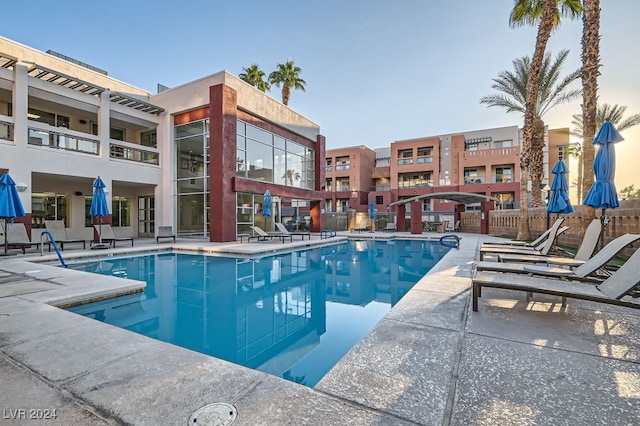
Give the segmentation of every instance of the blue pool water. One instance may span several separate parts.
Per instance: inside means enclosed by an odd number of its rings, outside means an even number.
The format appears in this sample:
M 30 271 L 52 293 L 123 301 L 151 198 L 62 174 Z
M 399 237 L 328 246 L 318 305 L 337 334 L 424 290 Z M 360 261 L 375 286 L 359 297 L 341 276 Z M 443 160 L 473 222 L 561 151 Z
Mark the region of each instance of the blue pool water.
M 147 281 L 145 292 L 71 308 L 71 311 L 151 337 L 272 374 L 312 387 L 362 338 L 413 285 L 439 261 L 449 249 L 431 241 L 405 240 L 375 241 L 377 240 L 349 242 L 278 254 L 253 259 L 169 252 L 129 257 L 116 257 L 68 265 L 72 269 Z

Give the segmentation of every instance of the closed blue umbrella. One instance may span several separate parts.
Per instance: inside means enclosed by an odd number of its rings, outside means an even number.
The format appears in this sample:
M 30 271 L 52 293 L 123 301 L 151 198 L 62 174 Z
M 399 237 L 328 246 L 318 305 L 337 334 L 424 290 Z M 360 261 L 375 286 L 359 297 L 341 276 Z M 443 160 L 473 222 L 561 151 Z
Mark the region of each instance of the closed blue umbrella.
M 7 219 L 11 219 L 12 223 L 14 218 L 26 216 L 17 191 L 15 183 L 8 173 L 4 173 L 0 178 L 0 218 L 4 220 L 4 252 L 7 253 L 8 249 Z
M 267 189 L 264 194 L 264 199 L 263 216 L 266 217 L 270 217 L 271 215 L 271 193 L 269 189 Z
M 601 127 L 593 142 L 594 145 L 599 145 L 598 150 L 594 161 L 593 168 L 596 180 L 592 186 L 584 199 L 583 204 L 596 208 L 602 209 L 604 214 L 604 210 L 610 208 L 614 209 L 620 207 L 614 182 L 615 172 L 615 150 L 614 143 L 624 140 L 611 123 L 607 120 Z
M 94 182 L 93 187 L 93 197 L 90 209 L 90 217 L 99 217 L 99 241 L 100 245 L 99 248 L 103 248 L 102 243 L 101 230 L 101 226 L 103 221 L 103 217 L 109 215 L 108 203 L 104 189 L 106 185 L 99 176 Z
M 602 224 L 602 228 L 600 238 L 600 247 L 604 246 L 604 228 L 608 223 L 608 219 L 605 215 L 605 209 L 614 209 L 619 207 L 619 203 L 617 193 L 614 182 L 615 174 L 615 148 L 613 144 L 618 142 L 624 140 L 610 121 L 605 121 L 599 130 L 593 141 L 593 145 L 599 145 L 597 153 L 594 160 L 593 168 L 596 180 L 592 186 L 584 199 L 583 204 L 602 210 L 601 218 Z
M 552 192 L 548 202 L 547 211 L 549 213 L 562 213 L 566 214 L 574 211 L 569 198 L 568 191 L 569 190 L 566 174 L 568 173 L 568 169 L 565 163 L 560 159 L 554 168 L 553 167 L 552 173 L 554 177 L 550 188 Z
M 369 206 L 369 214 L 371 219 L 375 219 L 376 217 L 375 206 L 374 201 L 370 201 Z

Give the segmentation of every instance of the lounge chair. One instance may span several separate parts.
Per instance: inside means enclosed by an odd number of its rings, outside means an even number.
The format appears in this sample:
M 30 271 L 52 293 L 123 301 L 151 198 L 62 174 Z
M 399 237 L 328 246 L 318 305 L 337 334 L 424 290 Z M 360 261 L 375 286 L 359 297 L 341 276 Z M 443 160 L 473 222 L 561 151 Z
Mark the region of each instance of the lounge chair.
M 512 240 L 508 241 L 494 242 L 487 243 L 487 244 L 496 245 L 519 246 L 529 247 L 534 248 L 543 243 L 547 239 L 549 234 L 551 230 L 551 226 L 550 228 L 544 231 L 539 237 L 534 240 L 530 242 Z M 559 218 L 555 220 L 560 222 L 561 224 L 564 220 L 564 218 Z
M 11 248 L 12 247 L 17 247 L 21 249 L 23 254 L 26 254 L 26 249 L 32 246 L 36 246 L 36 248 L 41 245 L 41 243 L 30 240 L 27 232 L 24 223 L 6 223 L 6 230 L 7 246 Z M 3 247 L 5 242 L 4 240 L 5 235 L 3 234 L 0 242 Z
M 519 262 L 542 263 L 549 263 L 560 264 L 564 266 L 578 266 L 591 258 L 597 246 L 602 228 L 602 222 L 598 219 L 594 219 L 589 225 L 586 230 L 581 243 L 576 253 L 572 258 L 567 256 L 559 257 L 547 257 L 534 254 L 523 255 L 521 254 L 502 254 L 498 255 L 500 262 Z
M 384 230 L 386 232 L 393 232 L 397 231 L 397 227 L 395 222 L 388 222 Z
M 156 236 L 156 238 L 158 244 L 160 239 L 166 239 L 171 238 L 175 244 L 176 240 L 175 233 L 174 234 L 172 226 L 159 226 L 158 228 L 158 232 Z
M 361 232 L 369 230 L 369 228 L 367 222 L 369 221 L 365 220 L 362 220 L 358 225 L 352 229 L 352 232 Z
M 115 248 L 115 243 L 118 241 L 131 241 L 131 246 L 134 247 L 134 239 L 130 237 L 117 237 L 112 229 L 111 225 L 107 224 L 103 224 L 99 225 L 93 225 L 100 238 L 92 243 L 98 243 L 101 239 L 103 243 L 106 242 Z
M 522 291 L 529 293 L 539 293 L 553 295 L 562 297 L 562 303 L 564 307 L 567 298 L 579 299 L 634 308 L 640 308 L 640 304 L 621 299 L 640 284 L 640 250 L 636 250 L 632 256 L 616 271 L 609 278 L 597 285 L 586 285 L 582 282 L 573 280 L 569 281 L 550 278 L 532 277 L 513 274 L 505 274 L 485 272 L 479 272 L 473 280 L 473 299 L 472 308 L 474 312 L 478 312 L 478 300 L 481 296 L 482 287 L 486 287 Z M 530 298 L 527 293 L 527 303 Z
M 275 225 L 279 232 L 284 235 L 299 236 L 301 236 L 301 239 L 304 240 L 306 236 L 309 240 L 311 236 L 310 232 L 300 231 L 296 231 L 292 232 L 287 229 L 282 223 L 277 222 Z
M 249 236 L 248 241 L 249 243 L 252 239 L 256 239 L 258 241 L 268 241 L 277 238 L 282 240 L 282 243 L 284 243 L 287 237 L 292 243 L 292 235 L 287 235 L 280 233 L 268 233 L 263 230 L 257 226 L 249 226 L 253 231 L 255 235 Z
M 61 250 L 64 250 L 64 244 L 82 243 L 84 250 L 86 247 L 86 241 L 83 239 L 70 239 L 67 235 L 65 226 L 64 221 L 60 220 L 45 220 L 45 226 L 46 230 L 50 233 L 54 240 Z
M 560 221 L 556 221 L 550 229 L 550 235 L 544 243 L 534 249 L 523 247 L 511 247 L 497 246 L 485 244 L 482 245 L 479 251 L 480 260 L 483 260 L 485 253 L 508 254 L 533 254 L 548 255 L 555 244 L 558 235 L 557 233 L 560 227 L 561 223 Z
M 460 225 L 461 221 L 459 220 L 455 222 L 456 223 L 452 226 L 449 226 L 449 223 L 446 224 L 448 225 L 444 227 L 444 232 L 459 232 L 460 230 Z
M 604 275 L 596 275 L 610 260 L 626 247 L 640 240 L 640 234 L 626 234 L 611 241 L 596 254 L 574 269 L 568 269 L 565 267 L 559 267 L 556 265 L 564 263 L 560 260 L 565 258 L 558 258 L 558 262 L 548 261 L 543 256 L 539 263 L 547 263 L 555 266 L 535 265 L 529 265 L 520 263 L 479 261 L 475 265 L 477 271 L 488 271 L 520 274 L 539 275 L 567 279 L 575 279 L 587 281 L 600 282 L 604 279 Z

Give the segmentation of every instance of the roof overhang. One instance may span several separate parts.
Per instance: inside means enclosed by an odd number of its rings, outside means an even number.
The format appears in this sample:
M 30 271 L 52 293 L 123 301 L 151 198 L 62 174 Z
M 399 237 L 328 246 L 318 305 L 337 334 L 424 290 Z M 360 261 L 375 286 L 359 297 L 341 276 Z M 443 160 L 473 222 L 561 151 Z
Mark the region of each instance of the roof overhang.
M 464 204 L 476 203 L 480 202 L 491 201 L 500 201 L 493 197 L 480 194 L 460 192 L 440 192 L 438 193 L 433 193 L 420 195 L 396 201 L 397 202 L 390 203 L 390 206 L 405 204 L 415 201 L 434 199 L 441 199 L 453 201 Z

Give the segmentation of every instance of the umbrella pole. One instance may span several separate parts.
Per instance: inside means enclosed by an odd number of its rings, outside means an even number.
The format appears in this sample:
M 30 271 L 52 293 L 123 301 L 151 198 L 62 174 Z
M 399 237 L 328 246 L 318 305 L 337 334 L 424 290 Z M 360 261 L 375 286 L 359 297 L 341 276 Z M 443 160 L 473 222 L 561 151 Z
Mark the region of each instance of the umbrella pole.
M 4 254 L 6 255 L 8 251 L 8 244 L 7 225 L 7 221 L 8 220 L 4 219 L 4 225 L 3 229 L 4 239 Z

